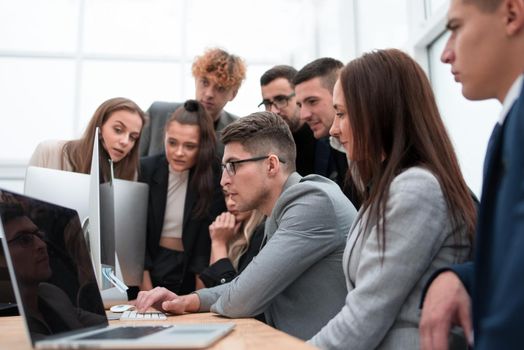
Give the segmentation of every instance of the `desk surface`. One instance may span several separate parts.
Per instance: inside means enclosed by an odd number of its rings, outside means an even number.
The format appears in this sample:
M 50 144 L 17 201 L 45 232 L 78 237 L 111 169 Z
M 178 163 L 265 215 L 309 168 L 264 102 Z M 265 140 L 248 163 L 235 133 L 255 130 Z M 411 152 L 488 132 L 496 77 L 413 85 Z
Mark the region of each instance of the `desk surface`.
M 237 325 L 232 332 L 209 348 L 214 350 L 223 349 L 269 349 L 273 350 L 280 349 L 315 349 L 315 348 L 298 339 L 284 333 L 254 319 L 230 319 L 222 317 L 212 313 L 197 313 L 178 316 L 170 316 L 166 322 L 175 324 L 192 323 L 210 323 L 233 322 Z M 0 317 L 0 350 L 30 350 L 31 346 L 25 335 L 25 331 L 20 316 L 14 317 Z M 110 324 L 135 324 L 139 325 L 144 324 L 143 321 L 126 322 L 122 321 L 111 321 Z

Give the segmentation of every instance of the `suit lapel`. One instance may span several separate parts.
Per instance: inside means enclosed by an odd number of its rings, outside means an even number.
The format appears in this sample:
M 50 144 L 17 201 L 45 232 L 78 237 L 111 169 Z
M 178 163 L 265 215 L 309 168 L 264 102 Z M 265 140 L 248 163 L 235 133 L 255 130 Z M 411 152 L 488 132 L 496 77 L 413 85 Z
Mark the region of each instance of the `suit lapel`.
M 477 231 L 488 230 L 486 231 L 491 231 L 492 220 L 492 211 L 496 198 L 499 184 L 504 171 L 501 165 L 501 158 L 504 128 L 514 109 L 512 106 L 503 126 L 497 123 L 493 131 L 489 141 L 484 164 L 484 177 L 483 181 L 481 203 L 478 218 Z M 483 235 L 485 239 L 491 235 Z
M 498 164 L 497 164 L 500 159 L 501 145 L 502 147 L 503 126 L 497 123 L 493 130 L 488 144 L 484 165 L 484 174 L 483 193 L 491 187 L 492 183 L 497 172 Z
M 277 223 L 275 215 L 276 214 L 280 215 L 280 210 L 281 209 L 277 209 L 279 212 L 275 214 L 275 208 L 279 207 L 282 200 L 286 201 L 289 200 L 282 195 L 289 187 L 298 183 L 303 179 L 300 174 L 294 172 L 289 176 L 284 185 L 281 193 L 277 201 L 274 206 L 270 215 L 266 220 L 264 231 L 264 235 L 263 246 L 269 240 L 276 231 L 278 227 L 279 223 Z M 281 198 L 284 197 L 284 199 Z
M 329 164 L 331 153 L 331 148 L 329 144 L 329 140 L 326 136 L 326 138 L 319 139 L 316 143 L 315 156 L 315 173 L 316 173 L 329 178 Z
M 151 200 L 151 206 L 153 207 L 154 221 L 154 232 L 157 237 L 157 242 L 160 238 L 161 232 L 164 220 L 165 210 L 166 208 L 167 192 L 169 173 L 167 160 L 163 157 L 157 164 L 157 166 L 152 178 L 151 189 Z
M 192 250 L 195 240 L 195 236 L 191 230 L 189 230 L 189 222 L 194 214 L 193 209 L 197 200 L 197 193 L 193 189 L 191 185 L 191 181 L 193 177 L 193 169 L 191 169 L 188 178 L 188 182 L 185 200 L 184 207 L 183 221 L 182 230 L 182 238 L 184 246 L 184 250 L 188 251 Z

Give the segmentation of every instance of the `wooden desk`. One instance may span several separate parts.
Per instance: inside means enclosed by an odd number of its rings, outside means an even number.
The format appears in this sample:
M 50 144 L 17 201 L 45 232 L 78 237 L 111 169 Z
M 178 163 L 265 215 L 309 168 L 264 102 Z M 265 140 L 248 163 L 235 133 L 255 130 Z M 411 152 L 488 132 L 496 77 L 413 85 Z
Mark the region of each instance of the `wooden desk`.
M 273 350 L 284 349 L 310 350 L 315 348 L 298 339 L 254 319 L 230 319 L 222 317 L 212 313 L 198 313 L 178 316 L 170 316 L 167 321 L 162 322 L 177 324 L 198 323 L 212 323 L 233 322 L 237 325 L 234 330 L 224 338 L 220 340 L 208 349 L 218 350 L 255 349 L 269 349 Z M 31 346 L 24 333 L 25 331 L 21 318 L 18 316 L 13 317 L 0 317 L 0 350 L 30 350 Z M 123 321 L 111 321 L 110 324 L 134 324 L 138 325 L 145 324 L 144 321 L 125 322 Z

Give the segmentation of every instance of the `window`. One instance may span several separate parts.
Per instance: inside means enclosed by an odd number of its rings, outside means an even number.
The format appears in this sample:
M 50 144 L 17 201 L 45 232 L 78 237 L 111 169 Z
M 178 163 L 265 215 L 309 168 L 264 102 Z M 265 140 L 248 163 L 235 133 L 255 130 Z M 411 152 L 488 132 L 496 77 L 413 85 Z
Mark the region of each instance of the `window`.
M 448 37 L 448 33 L 440 35 L 428 48 L 429 56 L 430 77 L 440 112 L 453 142 L 458 156 L 463 174 L 468 184 L 475 194 L 480 195 L 482 183 L 482 172 L 483 162 L 488 140 L 501 108 L 500 104 L 496 100 L 484 101 L 468 101 L 462 96 L 461 85 L 455 82 L 450 71 L 450 66 L 439 61 L 441 53 Z
M 0 1 L 0 32 L 10 34 L 0 36 L 0 96 L 2 108 L 2 126 L 0 130 L 0 186 L 19 189 L 21 185 L 12 185 L 17 181 L 22 181 L 28 159 L 39 142 L 48 139 L 71 139 L 79 137 L 97 107 L 106 99 L 117 96 L 129 97 L 146 110 L 155 100 L 180 101 L 194 97 L 194 82 L 190 72 L 193 59 L 207 48 L 218 46 L 244 58 L 248 66 L 247 78 L 234 101 L 226 106 L 227 110 L 242 116 L 256 110 L 260 99 L 259 78 L 264 71 L 276 64 L 290 64 L 298 69 L 315 58 L 330 55 L 348 61 L 353 50 L 353 39 L 338 29 L 343 27 L 342 23 L 353 23 L 352 16 L 340 10 L 353 7 L 343 0 L 271 0 L 251 2 L 242 0 L 51 0 L 43 2 L 38 0 Z

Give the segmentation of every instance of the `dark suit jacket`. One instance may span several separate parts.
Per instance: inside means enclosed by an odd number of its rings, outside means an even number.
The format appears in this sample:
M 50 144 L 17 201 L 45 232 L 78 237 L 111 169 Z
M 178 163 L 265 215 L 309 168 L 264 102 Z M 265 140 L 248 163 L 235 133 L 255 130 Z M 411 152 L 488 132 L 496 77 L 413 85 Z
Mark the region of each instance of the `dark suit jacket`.
M 190 171 L 184 207 L 183 228 L 182 240 L 184 247 L 184 275 L 181 292 L 185 294 L 195 290 L 195 274 L 198 274 L 209 265 L 211 241 L 209 235 L 208 227 L 217 215 L 226 210 L 224 199 L 219 183 L 219 174 L 217 165 L 215 181 L 215 192 L 207 214 L 204 218 L 196 218 L 193 212 L 199 197 L 198 193 L 191 187 L 191 181 L 194 171 Z M 169 174 L 168 163 L 164 154 L 141 158 L 141 168 L 139 181 L 149 184 L 149 194 L 146 249 L 145 270 L 151 269 L 153 258 L 157 253 L 163 225 L 167 198 L 167 190 Z
M 470 264 L 455 266 L 453 269 L 459 276 L 473 297 L 473 318 L 475 337 L 475 349 L 522 349 L 524 345 L 524 271 L 524 96 L 522 89 L 519 97 L 506 117 L 504 124 L 496 126 L 489 143 L 485 161 L 483 186 L 477 226 L 475 262 Z
M 250 239 L 249 246 L 245 253 L 240 257 L 238 265 L 238 273 L 235 269 L 229 258 L 224 258 L 217 261 L 212 265 L 207 268 L 201 273 L 200 278 L 207 288 L 226 283 L 232 280 L 246 268 L 253 258 L 257 255 L 261 248 L 264 236 L 264 223 L 262 223 L 256 227 Z
M 140 156 L 149 156 L 159 154 L 164 152 L 164 127 L 166 122 L 175 110 L 183 104 L 181 103 L 163 102 L 157 101 L 152 104 L 147 111 L 149 118 L 149 123 L 147 123 L 142 131 L 139 148 Z M 223 110 L 217 122 L 215 122 L 215 130 L 217 133 L 217 153 L 220 159 L 222 158 L 224 146 L 220 140 L 220 131 L 226 126 L 235 121 L 238 117 Z
M 311 130 L 307 124 L 304 124 L 301 128 L 292 134 L 296 145 L 296 170 L 300 175 L 304 176 L 315 173 L 315 160 L 316 140 Z

